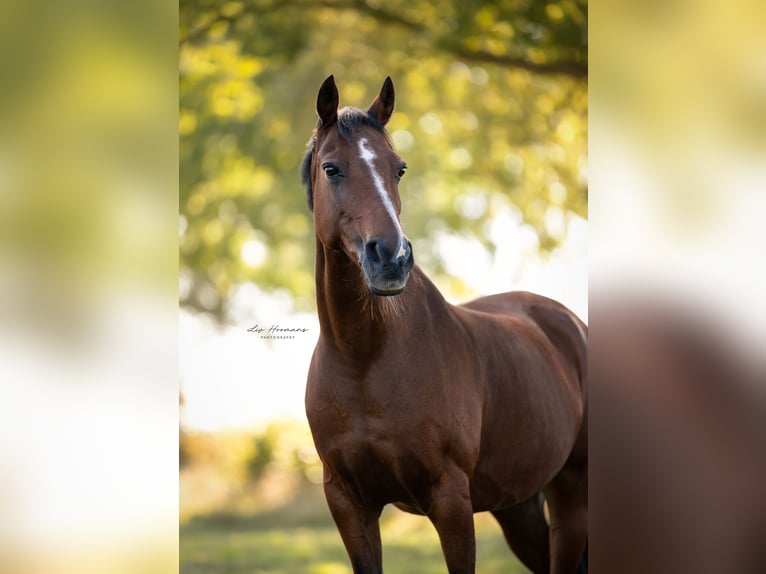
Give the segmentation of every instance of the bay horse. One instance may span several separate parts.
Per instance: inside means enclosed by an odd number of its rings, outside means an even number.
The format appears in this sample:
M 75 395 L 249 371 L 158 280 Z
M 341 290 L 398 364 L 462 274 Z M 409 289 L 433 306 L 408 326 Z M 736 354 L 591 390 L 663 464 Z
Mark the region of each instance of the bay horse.
M 383 128 L 393 114 L 395 94 L 389 77 L 367 111 L 351 107 L 338 110 L 339 94 L 332 75 L 323 82 L 317 96 L 318 123 L 309 142 L 301 170 L 315 224 L 316 250 L 315 275 L 320 333 L 308 374 L 305 404 L 312 435 L 323 465 L 325 497 L 356 574 L 382 574 L 382 556 L 379 517 L 386 503 L 428 517 L 437 531 L 449 574 L 475 573 L 474 512 L 489 511 L 496 518 L 512 551 L 535 573 L 572 574 L 581 570 L 587 542 L 586 325 L 557 301 L 527 292 L 513 292 L 484 297 L 461 306 L 452 306 L 414 262 L 412 245 L 401 228 L 398 183 L 407 169 Z M 549 507 L 550 529 L 543 513 L 543 494 Z

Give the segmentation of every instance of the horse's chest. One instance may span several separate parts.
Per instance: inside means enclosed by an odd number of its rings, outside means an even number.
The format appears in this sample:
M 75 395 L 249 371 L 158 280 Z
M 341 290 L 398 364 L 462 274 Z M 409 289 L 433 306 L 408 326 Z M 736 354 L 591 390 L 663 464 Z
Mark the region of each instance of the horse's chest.
M 307 413 L 318 442 L 341 442 L 348 448 L 357 448 L 377 452 L 382 449 L 387 451 L 397 448 L 410 448 L 412 434 L 431 426 L 443 411 L 440 398 L 432 395 L 426 396 L 422 385 L 412 379 L 407 372 L 372 367 L 362 374 L 332 364 L 319 367 L 309 379 L 307 394 Z
M 440 451 L 441 438 L 427 407 L 414 410 L 405 408 L 406 399 L 399 393 L 378 393 L 360 390 L 361 382 L 357 382 L 356 392 L 317 392 L 308 413 L 318 451 L 330 471 L 368 496 L 382 502 L 401 501 L 413 501 L 424 494 L 443 460 L 433 454 Z
M 325 414 L 335 413 L 318 421 L 316 416 L 308 415 L 315 428 L 315 437 L 319 450 L 325 452 L 329 463 L 355 471 L 373 466 L 383 466 L 390 467 L 397 461 L 407 457 L 421 455 L 422 446 L 416 430 L 425 426 L 423 414 L 416 416 L 404 410 L 398 405 L 368 397 L 353 396 L 345 399 L 338 397 L 333 409 L 322 409 Z
M 430 461 L 425 446 L 413 437 L 398 433 L 395 428 L 382 423 L 382 421 L 357 417 L 352 421 L 347 421 L 346 428 L 322 440 L 323 459 L 333 472 L 352 485 L 364 496 L 382 502 L 407 501 L 416 503 L 424 498 L 436 473 L 434 461 Z

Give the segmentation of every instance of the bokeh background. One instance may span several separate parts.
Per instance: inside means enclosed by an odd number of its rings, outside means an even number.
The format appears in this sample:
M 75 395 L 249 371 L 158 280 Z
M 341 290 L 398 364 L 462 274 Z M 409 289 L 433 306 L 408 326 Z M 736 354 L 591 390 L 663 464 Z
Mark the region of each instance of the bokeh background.
M 261 406 L 272 402 L 282 419 L 299 418 L 293 397 L 279 398 L 293 364 L 302 373 L 300 339 L 264 347 L 245 330 L 253 321 L 301 324 L 312 315 L 310 289 L 269 280 L 265 260 L 312 269 L 301 240 L 310 242 L 310 223 L 294 168 L 312 125 L 315 89 L 326 74 L 336 73 L 344 103 L 365 105 L 389 73 L 399 92 L 398 124 L 412 166 L 402 189 L 406 207 L 438 222 L 408 220 L 425 246 L 418 250 L 419 261 L 454 301 L 482 290 L 487 268 L 501 270 L 494 288 L 567 284 L 542 280 L 552 269 L 573 269 L 560 260 L 583 230 L 577 204 L 583 167 L 536 162 L 540 146 L 527 146 L 512 133 L 535 114 L 545 125 L 563 125 L 555 111 L 566 109 L 564 87 L 577 85 L 577 59 L 558 29 L 571 19 L 569 3 L 518 3 L 509 14 L 496 3 L 435 4 L 333 3 L 275 2 L 249 21 L 259 34 L 232 33 L 227 26 L 255 3 L 189 5 L 141 0 L 128 3 L 8 1 L 0 9 L 0 480 L 0 571 L 12 573 L 119 573 L 179 571 L 178 520 L 181 514 L 186 569 L 214 572 L 263 569 L 261 559 L 279 564 L 286 554 L 342 572 L 346 561 L 320 505 L 289 505 L 315 489 L 316 466 L 302 429 L 286 421 L 272 422 Z M 609 0 L 588 7 L 588 256 L 593 293 L 588 308 L 563 293 L 611 346 L 590 345 L 593 357 L 614 356 L 621 342 L 637 352 L 618 372 L 654 382 L 649 393 L 602 394 L 593 436 L 612 437 L 612 444 L 592 442 L 592 566 L 606 572 L 764 572 L 730 560 L 762 546 L 763 519 L 763 372 L 766 280 L 763 263 L 766 172 L 764 3 L 753 0 L 664 1 Z M 247 165 L 267 139 L 292 139 L 281 162 L 252 159 L 252 181 L 295 204 L 271 213 L 274 218 L 305 217 L 304 233 L 280 255 L 248 200 L 223 205 L 214 185 L 197 200 L 198 218 L 187 209 L 196 186 L 224 173 L 215 162 Z M 693 332 L 723 336 L 741 374 L 696 376 L 715 353 L 663 344 L 681 308 L 697 318 Z M 435 541 L 424 527 L 392 516 L 384 527 L 390 558 L 437 568 Z M 459 273 L 440 257 L 442 236 L 482 244 L 471 274 Z M 208 104 L 215 88 L 225 96 L 217 110 L 260 111 L 240 126 L 249 136 L 226 138 Z M 479 524 L 481 568 L 513 569 L 492 524 Z M 214 223 L 202 248 L 183 244 L 186 230 L 205 238 L 203 223 L 244 214 L 249 226 L 230 246 Z M 189 78 L 188 55 L 219 45 L 216 57 L 225 62 L 256 59 L 236 72 L 211 64 L 207 78 Z M 228 286 L 201 260 L 209 244 L 223 249 L 215 259 L 242 269 Z M 254 373 L 240 388 L 257 390 L 251 409 L 230 409 L 231 380 Z M 639 330 L 601 318 L 622 316 L 600 301 L 616 301 L 617 310 L 637 310 L 655 329 Z M 194 365 L 205 372 L 211 410 L 195 406 Z M 275 92 L 291 111 L 278 112 L 266 87 L 285 75 L 304 79 Z M 387 33 L 366 35 L 363 49 L 398 55 L 393 61 L 360 58 L 358 35 L 373 28 Z M 551 103 L 508 97 L 550 83 Z M 508 149 L 489 162 L 492 130 L 507 130 Z M 325 32 L 299 24 L 336 11 L 336 26 Z M 482 117 L 490 107 L 522 105 L 529 105 L 509 123 L 502 114 Z M 289 119 L 272 135 L 249 124 L 281 115 Z M 526 204 L 517 177 L 525 177 L 542 205 Z M 407 91 L 409 67 L 416 66 L 429 81 Z M 179 187 L 179 162 L 200 159 Z M 342 37 L 337 30 L 344 19 L 366 22 Z M 212 135 L 208 164 L 195 132 Z M 442 179 L 446 199 L 419 190 Z M 260 413 L 255 420 L 223 421 L 230 412 Z M 336 41 L 349 52 L 304 50 Z M 504 264 L 497 264 L 505 229 L 511 233 Z M 691 403 L 710 417 L 680 419 Z M 555 172 L 567 195 L 541 183 Z M 664 305 L 636 304 L 648 291 Z M 508 225 L 483 225 L 506 210 Z M 230 361 L 243 355 L 252 363 L 242 370 Z M 444 163 L 415 187 L 436 160 Z M 539 141 L 560 142 L 553 129 Z M 735 401 L 725 389 L 738 380 Z M 187 495 L 196 481 L 199 503 Z M 498 85 L 494 101 L 480 103 Z
M 0 334 L 0 570 L 5 573 L 103 573 L 168 572 L 177 568 L 177 437 L 178 371 L 177 332 L 177 127 L 177 10 L 174 3 L 137 0 L 131 3 L 12 1 L 0 5 Z
M 590 4 L 590 210 L 589 240 L 591 412 L 589 451 L 591 565 L 594 572 L 757 572 L 766 570 L 766 556 L 759 532 L 765 527 L 766 421 L 766 285 L 764 209 L 766 205 L 766 35 L 766 5 L 748 0 L 647 2 L 598 0 Z
M 402 188 L 404 222 L 423 263 L 455 296 L 466 297 L 486 287 L 444 252 L 445 241 L 472 241 L 492 255 L 507 242 L 523 243 L 515 252 L 547 255 L 565 240 L 570 222 L 587 216 L 586 152 L 587 146 L 587 11 L 585 3 L 471 2 L 206 2 L 181 2 L 180 61 L 180 180 L 182 305 L 229 321 L 240 319 L 229 314 L 237 287 L 251 282 L 266 291 L 287 291 L 300 309 L 313 307 L 313 220 L 295 178 L 305 145 L 316 122 L 315 101 L 319 83 L 332 72 L 339 83 L 343 105 L 368 106 L 387 74 L 393 78 L 398 96 L 398 108 L 388 127 L 398 151 L 406 157 L 411 170 Z M 523 225 L 532 237 L 505 237 L 495 228 Z
M 587 320 L 587 7 L 585 2 L 452 2 L 345 1 L 333 2 L 182 2 L 180 13 L 180 252 L 181 348 L 181 563 L 183 572 L 347 573 L 351 570 L 321 493 L 321 470 L 303 414 L 303 396 L 309 360 L 318 335 L 315 307 L 313 221 L 299 177 L 299 166 L 316 120 L 315 97 L 323 78 L 334 73 L 342 104 L 367 108 L 387 75 L 393 77 L 398 107 L 387 127 L 409 170 L 401 185 L 402 225 L 413 242 L 416 259 L 452 302 L 511 289 L 530 289 L 564 301 Z M 443 572 L 444 566 L 437 537 L 428 520 L 388 509 L 383 519 L 385 569 L 401 573 Z M 499 528 L 487 517 L 478 518 L 480 572 L 524 572 L 506 548 Z M 247 328 L 276 325 L 309 329 L 289 340 L 266 341 Z

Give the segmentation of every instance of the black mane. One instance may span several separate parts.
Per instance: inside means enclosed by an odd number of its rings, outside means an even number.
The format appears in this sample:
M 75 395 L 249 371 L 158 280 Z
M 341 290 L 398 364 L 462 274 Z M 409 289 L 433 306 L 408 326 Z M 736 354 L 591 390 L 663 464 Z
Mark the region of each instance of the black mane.
M 385 129 L 375 117 L 369 113 L 360 109 L 352 107 L 345 107 L 338 111 L 338 117 L 335 125 L 340 135 L 347 140 L 351 139 L 355 129 L 361 126 L 369 126 L 382 133 L 385 134 Z M 307 144 L 307 151 L 301 164 L 300 171 L 303 185 L 306 187 L 308 204 L 309 208 L 313 211 L 313 195 L 311 177 L 311 167 L 315 145 L 317 138 L 317 130 L 321 128 L 321 124 L 314 131 L 311 138 Z

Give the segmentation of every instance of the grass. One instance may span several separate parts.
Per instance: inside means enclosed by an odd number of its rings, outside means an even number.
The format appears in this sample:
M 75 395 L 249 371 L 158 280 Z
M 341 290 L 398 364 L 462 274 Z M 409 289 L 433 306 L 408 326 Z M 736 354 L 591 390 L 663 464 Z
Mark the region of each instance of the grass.
M 303 493 L 284 507 L 250 515 L 215 514 L 192 519 L 180 528 L 180 574 L 352 574 L 345 550 L 318 489 Z M 446 570 L 437 536 L 429 521 L 423 517 L 408 515 L 388 506 L 380 519 L 383 542 L 384 572 L 394 574 L 444 574 Z M 506 546 L 499 528 L 489 516 L 478 515 L 476 519 L 477 541 L 477 574 L 523 574 L 527 572 Z

